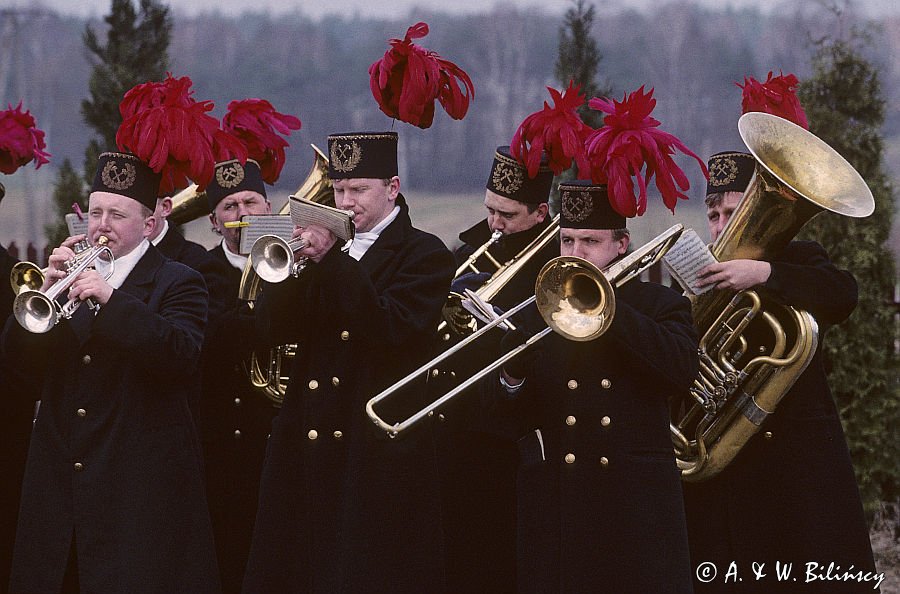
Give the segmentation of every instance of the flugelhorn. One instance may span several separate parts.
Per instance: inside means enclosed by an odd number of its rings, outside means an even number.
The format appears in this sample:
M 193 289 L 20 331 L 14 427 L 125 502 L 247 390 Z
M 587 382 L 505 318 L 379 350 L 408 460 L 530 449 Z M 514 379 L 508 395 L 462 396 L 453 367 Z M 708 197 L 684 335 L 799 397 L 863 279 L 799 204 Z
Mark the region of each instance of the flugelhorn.
M 66 262 L 66 276 L 54 284 L 45 292 L 29 289 L 23 291 L 16 296 L 13 305 L 13 312 L 16 319 L 23 328 L 33 333 L 44 333 L 50 330 L 62 319 L 70 319 L 81 304 L 81 300 L 71 299 L 61 306 L 56 299 L 69 289 L 81 273 L 93 265 L 96 259 L 104 255 L 111 265 L 105 275 L 107 281 L 114 272 L 114 259 L 111 249 L 107 246 L 108 240 L 105 236 L 100 236 L 96 246 L 90 246 L 86 239 L 76 243 L 73 247 L 76 256 Z M 99 307 L 91 300 L 87 299 L 88 306 L 95 310 Z
M 535 284 L 535 294 L 507 311 L 437 357 L 426 363 L 366 402 L 366 413 L 375 425 L 393 438 L 430 416 L 438 409 L 479 381 L 554 331 L 566 338 L 575 341 L 588 341 L 596 339 L 607 331 L 615 316 L 615 288 L 621 287 L 657 262 L 675 243 L 683 231 L 683 226 L 677 223 L 637 250 L 602 270 L 582 258 L 562 255 L 547 262 L 538 275 Z M 375 406 L 429 371 L 534 302 L 547 327 L 528 338 L 525 343 L 503 355 L 437 399 L 404 420 L 392 423 L 384 420 L 375 410 Z
M 693 299 L 694 322 L 700 334 L 700 372 L 688 394 L 672 407 L 674 412 L 670 428 L 678 466 L 685 481 L 704 481 L 726 468 L 777 406 L 811 361 L 818 343 L 817 321 L 808 312 L 764 299 L 764 295 L 749 290 L 738 293 L 714 289 Z M 738 122 L 740 135 L 757 162 L 755 172 L 739 204 L 711 251 L 718 261 L 746 258 L 772 260 L 809 219 L 825 210 L 849 217 L 866 217 L 874 211 L 874 197 L 859 173 L 831 147 L 808 131 L 784 119 L 765 113 L 746 113 Z

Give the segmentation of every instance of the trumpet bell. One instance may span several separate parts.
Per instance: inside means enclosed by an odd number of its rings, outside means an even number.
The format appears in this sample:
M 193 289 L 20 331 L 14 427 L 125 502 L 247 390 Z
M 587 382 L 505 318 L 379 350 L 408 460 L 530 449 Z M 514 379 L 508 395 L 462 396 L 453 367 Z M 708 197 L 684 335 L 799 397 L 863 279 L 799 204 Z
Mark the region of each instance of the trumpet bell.
M 10 283 L 14 293 L 17 294 L 27 290 L 38 290 L 43 284 L 45 279 L 43 270 L 33 263 L 25 261 L 15 263 L 10 273 Z
M 253 245 L 250 254 L 250 260 L 257 275 L 264 280 L 271 283 L 277 283 L 283 281 L 290 275 L 294 262 L 293 253 L 288 243 L 278 236 L 272 235 L 261 236 Z
M 46 333 L 58 323 L 60 315 L 60 310 L 53 300 L 38 290 L 25 290 L 17 296 L 14 302 L 14 317 L 23 328 L 32 333 Z
M 547 263 L 539 273 L 535 284 L 536 306 L 547 324 L 555 332 L 572 341 L 591 341 L 603 334 L 609 327 L 615 315 L 615 295 L 611 283 L 598 268 L 586 260 L 572 256 L 561 256 Z

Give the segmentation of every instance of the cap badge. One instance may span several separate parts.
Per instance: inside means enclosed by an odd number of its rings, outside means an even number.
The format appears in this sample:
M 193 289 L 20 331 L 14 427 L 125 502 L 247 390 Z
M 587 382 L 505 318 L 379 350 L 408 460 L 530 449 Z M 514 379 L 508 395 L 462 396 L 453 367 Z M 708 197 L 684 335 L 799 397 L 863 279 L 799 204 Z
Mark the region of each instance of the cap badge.
M 216 171 L 216 180 L 219 186 L 227 189 L 234 188 L 240 185 L 245 177 L 244 167 L 238 162 L 233 162 L 219 167 Z
M 715 160 L 709 167 L 709 185 L 717 187 L 727 185 L 733 182 L 736 178 L 739 170 L 736 161 L 730 157 L 723 157 Z
M 115 160 L 110 160 L 105 165 L 101 174 L 101 179 L 104 185 L 109 188 L 114 190 L 121 191 L 128 189 L 134 185 L 136 177 L 136 168 L 131 163 L 123 162 L 117 164 Z
M 522 187 L 524 180 L 524 170 L 502 161 L 498 161 L 492 174 L 492 183 L 494 187 L 502 192 L 509 194 L 515 193 Z
M 330 154 L 331 166 L 337 171 L 345 173 L 352 171 L 360 163 L 362 150 L 359 144 L 355 141 L 346 142 L 336 141 L 332 143 Z
M 586 191 L 564 191 L 561 198 L 563 215 L 567 219 L 573 222 L 578 223 L 587 219 L 591 214 L 593 210 L 593 201 L 590 193 Z

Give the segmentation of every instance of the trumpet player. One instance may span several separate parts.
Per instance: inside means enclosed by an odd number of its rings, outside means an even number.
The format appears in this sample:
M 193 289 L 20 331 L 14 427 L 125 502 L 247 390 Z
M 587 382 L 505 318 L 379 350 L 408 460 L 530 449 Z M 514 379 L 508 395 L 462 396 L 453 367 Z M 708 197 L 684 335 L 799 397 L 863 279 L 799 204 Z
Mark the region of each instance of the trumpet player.
M 299 277 L 265 285 L 254 316 L 265 346 L 298 343 L 283 405 L 274 421 L 261 481 L 259 506 L 244 586 L 244 592 L 398 592 L 443 591 L 442 533 L 433 440 L 429 429 L 400 442 L 381 438 L 370 424 L 364 405 L 370 396 L 427 359 L 434 346 L 436 327 L 453 272 L 453 257 L 439 239 L 412 226 L 397 167 L 398 134 L 391 132 L 330 134 L 328 175 L 333 180 L 336 207 L 354 212 L 356 235 L 348 249 L 326 228 L 312 225 L 294 230 L 294 238 L 306 240 L 307 246 L 295 253 L 311 261 Z
M 219 588 L 211 530 L 203 486 L 200 446 L 189 404 L 198 389 L 198 365 L 207 312 L 207 293 L 200 274 L 164 257 L 147 240 L 154 228 L 153 214 L 161 176 L 131 154 L 102 153 L 88 203 L 88 238 L 95 246 L 103 235 L 115 261 L 115 272 L 106 279 L 96 270 L 81 271 L 65 298 L 95 301 L 99 309 L 80 306 L 45 333 L 32 334 L 12 320 L 7 322 L 2 339 L 3 354 L 15 369 L 18 385 L 42 386 L 41 391 L 22 395 L 43 402 L 33 428 L 24 482 L 10 585 L 10 592 L 121 592 L 164 591 L 216 592 Z M 72 256 L 72 238 L 53 251 L 45 285 L 50 287 L 67 276 L 62 263 Z
M 805 581 L 807 564 L 812 562 L 815 576 L 825 574 L 830 562 L 836 566 L 833 573 L 854 572 L 876 574 L 866 522 L 842 425 L 828 385 L 821 348 L 822 336 L 828 328 L 848 319 L 857 304 L 857 284 L 852 274 L 833 265 L 822 245 L 811 241 L 793 241 L 770 262 L 742 258 L 713 264 L 702 271 L 702 284 L 735 291 L 753 288 L 779 303 L 808 310 L 819 324 L 820 341 L 812 361 L 772 413 L 726 469 L 705 482 L 685 483 L 685 502 L 693 566 L 709 562 L 725 572 L 732 563 L 739 575 L 752 576 L 754 563 L 767 575 L 766 579 L 745 579 L 738 585 L 723 578 L 693 582 L 696 592 L 851 592 L 872 591 L 872 585 L 851 581 Z M 756 159 L 749 153 L 723 152 L 710 156 L 706 203 L 710 240 L 716 241 L 739 205 L 756 168 Z M 791 577 L 780 583 L 774 575 L 776 564 L 793 567 Z
M 568 340 L 554 333 L 504 366 L 498 386 L 497 410 L 520 420 L 524 436 L 519 439 L 518 496 L 518 592 L 691 592 L 691 582 L 680 480 L 669 437 L 667 395 L 688 388 L 698 370 L 697 336 L 692 324 L 689 301 L 664 286 L 634 281 L 615 289 L 615 311 L 609 330 L 594 340 L 583 342 Z M 561 185 L 560 254 L 581 257 L 601 270 L 626 252 L 630 239 L 623 216 L 611 208 L 606 186 L 574 181 Z M 504 352 L 524 341 L 523 325 L 503 338 Z

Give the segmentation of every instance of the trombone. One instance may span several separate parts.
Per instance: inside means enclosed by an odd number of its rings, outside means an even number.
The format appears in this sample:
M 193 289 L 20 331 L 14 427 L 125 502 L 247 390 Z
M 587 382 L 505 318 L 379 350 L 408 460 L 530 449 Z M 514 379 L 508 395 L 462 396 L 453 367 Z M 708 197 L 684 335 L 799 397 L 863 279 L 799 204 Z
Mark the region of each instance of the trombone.
M 50 330 L 63 318 L 70 319 L 81 304 L 81 300 L 71 299 L 61 306 L 56 299 L 68 290 L 80 274 L 93 265 L 95 260 L 104 254 L 111 265 L 105 275 L 107 281 L 112 275 L 115 268 L 114 259 L 111 249 L 107 246 L 108 240 L 106 236 L 100 236 L 96 245 L 92 247 L 86 239 L 77 242 L 73 247 L 76 256 L 65 263 L 67 275 L 43 292 L 37 289 L 24 289 L 14 299 L 13 312 L 16 319 L 23 328 L 33 333 L 44 333 Z M 95 311 L 100 308 L 98 304 L 87 298 L 88 307 Z
M 561 256 L 548 261 L 538 275 L 535 284 L 535 295 L 513 307 L 437 357 L 426 363 L 366 402 L 366 413 L 374 424 L 392 438 L 407 430 L 470 387 L 554 331 L 572 341 L 591 341 L 605 333 L 613 321 L 615 313 L 615 289 L 625 284 L 659 261 L 678 239 L 683 231 L 683 225 L 677 223 L 634 252 L 601 270 L 586 260 L 571 256 Z M 505 354 L 476 373 L 439 398 L 404 420 L 393 423 L 384 420 L 375 410 L 375 406 L 412 381 L 470 344 L 534 302 L 548 327 L 528 338 L 526 342 Z

